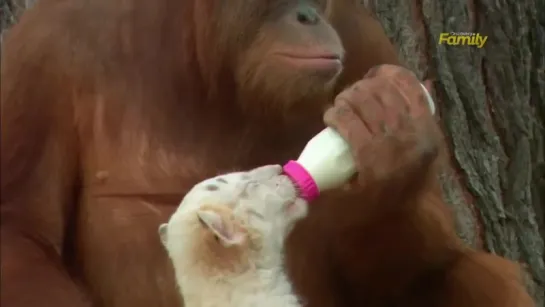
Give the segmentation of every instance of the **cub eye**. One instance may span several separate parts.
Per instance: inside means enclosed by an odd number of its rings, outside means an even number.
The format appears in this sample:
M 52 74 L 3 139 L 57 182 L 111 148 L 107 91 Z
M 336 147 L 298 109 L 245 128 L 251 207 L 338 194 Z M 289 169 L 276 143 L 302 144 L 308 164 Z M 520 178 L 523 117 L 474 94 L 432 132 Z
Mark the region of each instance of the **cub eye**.
M 248 210 L 247 212 L 249 216 L 252 216 L 257 218 L 261 220 L 263 220 L 266 218 L 263 215 L 253 210 Z

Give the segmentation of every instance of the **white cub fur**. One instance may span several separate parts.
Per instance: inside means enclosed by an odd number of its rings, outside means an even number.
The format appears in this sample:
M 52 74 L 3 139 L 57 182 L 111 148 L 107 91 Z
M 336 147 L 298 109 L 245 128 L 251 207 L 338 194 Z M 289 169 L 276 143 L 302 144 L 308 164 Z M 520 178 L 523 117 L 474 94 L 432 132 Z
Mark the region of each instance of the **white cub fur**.
M 282 175 L 282 167 L 278 165 L 269 165 L 246 172 L 231 173 L 208 179 L 196 185 L 186 196 L 167 224 L 162 224 L 159 228 L 160 237 L 172 261 L 178 285 L 186 307 L 293 307 L 301 305 L 284 270 L 283 245 L 285 239 L 296 222 L 307 215 L 307 203 L 297 196 L 297 192 L 288 178 Z

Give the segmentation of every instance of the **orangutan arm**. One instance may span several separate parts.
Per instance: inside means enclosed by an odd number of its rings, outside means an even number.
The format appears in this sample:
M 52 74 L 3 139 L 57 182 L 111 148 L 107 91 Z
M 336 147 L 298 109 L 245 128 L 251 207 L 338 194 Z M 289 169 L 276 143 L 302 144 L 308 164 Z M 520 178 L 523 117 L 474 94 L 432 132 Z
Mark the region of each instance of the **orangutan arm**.
M 388 303 L 414 306 L 469 307 L 534 307 L 533 302 L 522 283 L 518 265 L 498 256 L 468 249 L 457 236 L 449 209 L 442 199 L 437 170 L 439 161 L 420 168 L 393 177 L 383 185 L 374 182 L 362 190 L 354 191 L 350 200 L 337 202 L 337 207 L 346 206 L 348 214 L 339 216 L 332 241 L 333 265 L 339 271 L 338 278 L 345 286 L 344 296 L 351 305 L 362 304 L 384 306 Z M 399 151 L 396 159 L 405 159 L 408 151 Z M 338 197 L 350 198 L 350 194 Z M 388 159 L 382 153 L 381 158 Z
M 390 190 L 382 190 L 377 186 L 374 190 L 367 189 L 333 195 L 330 203 L 323 206 L 337 207 L 340 212 L 327 214 L 336 221 L 334 225 L 330 226 L 331 240 L 332 265 L 336 268 L 338 278 L 345 286 L 344 297 L 352 304 L 366 303 L 373 305 L 385 301 L 393 300 L 397 297 L 405 297 L 412 292 L 413 285 L 424 276 L 437 270 L 441 270 L 454 261 L 458 255 L 459 242 L 454 229 L 449 210 L 435 191 L 428 187 L 419 195 L 415 195 L 403 189 L 392 186 Z M 410 182 L 411 187 L 416 187 L 417 178 Z
M 524 289 L 519 280 L 512 278 L 512 264 L 505 260 L 503 265 L 499 265 L 501 258 L 468 250 L 457 236 L 452 217 L 442 198 L 438 175 L 445 160 L 445 147 L 439 126 L 429 117 L 400 117 L 397 131 L 387 133 L 396 125 L 386 121 L 380 122 L 381 116 L 372 100 L 362 99 L 361 104 L 366 108 L 360 112 L 367 129 L 357 129 L 361 122 L 343 108 L 343 96 L 336 107 L 328 110 L 325 117 L 327 123 L 338 124 L 338 131 L 351 141 L 359 172 L 356 184 L 349 193 L 336 192 L 326 204 L 320 204 L 323 208 L 322 224 L 327 226 L 331 237 L 331 265 L 337 272 L 338 283 L 343 284 L 343 296 L 349 305 L 387 306 L 394 305 L 420 306 L 477 307 L 481 306 L 504 307 L 504 300 L 488 297 L 495 291 L 504 293 L 503 298 L 515 306 L 528 306 Z M 399 100 L 392 89 L 369 97 L 383 99 L 387 102 Z M 369 81 L 358 84 L 361 91 L 373 91 Z M 358 92 L 348 98 L 354 100 L 365 95 Z M 375 134 L 365 139 L 370 130 Z M 480 278 L 483 282 L 475 283 Z
M 372 192 L 353 195 L 351 200 L 348 195 L 340 196 L 335 206 L 340 210 L 347 209 L 344 216 L 329 214 L 338 224 L 328 229 L 333 233 L 331 266 L 337 271 L 337 283 L 342 283 L 344 288 L 341 295 L 349 305 L 385 306 L 389 303 L 410 306 L 469 307 L 531 307 L 535 306 L 521 280 L 519 265 L 501 257 L 487 253 L 474 251 L 464 246 L 457 237 L 451 216 L 438 191 L 429 185 L 423 185 L 420 194 L 404 199 L 398 197 L 406 194 L 401 190 L 394 190 L 374 198 L 364 197 Z M 359 199 L 359 205 L 367 208 L 356 208 Z
M 442 303 L 437 306 L 446 307 L 457 307 L 461 306 L 476 307 L 480 306 L 501 307 L 536 307 L 535 303 L 528 293 L 523 283 L 520 266 L 513 262 L 493 254 L 473 251 L 465 251 L 455 264 L 448 269 L 445 278 L 446 281 L 441 292 Z
M 90 306 L 63 266 L 63 257 L 66 250 L 66 236 L 75 230 L 69 220 L 74 218 L 74 210 L 77 169 L 76 129 L 74 122 L 74 111 L 70 104 L 71 89 L 57 61 L 46 54 L 39 38 L 34 41 L 23 41 L 15 39 L 22 32 L 30 30 L 27 23 L 14 27 L 6 42 L 2 59 L 1 84 L 1 234 L 1 305 L 12 307 L 35 307 L 42 306 L 73 307 Z

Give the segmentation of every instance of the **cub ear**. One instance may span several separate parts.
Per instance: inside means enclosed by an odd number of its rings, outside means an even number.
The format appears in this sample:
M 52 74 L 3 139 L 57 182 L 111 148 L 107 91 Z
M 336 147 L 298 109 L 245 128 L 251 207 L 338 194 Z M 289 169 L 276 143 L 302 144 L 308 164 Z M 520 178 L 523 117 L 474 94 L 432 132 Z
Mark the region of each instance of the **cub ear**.
M 164 223 L 160 225 L 158 231 L 162 244 L 166 246 L 168 234 L 168 224 Z
M 230 209 L 224 210 L 218 210 L 211 208 L 207 208 L 205 209 L 200 209 L 197 213 L 198 218 L 203 224 L 206 227 L 212 231 L 219 241 L 224 247 L 228 247 L 238 245 L 242 245 L 245 241 L 246 235 L 242 228 L 232 219 L 232 212 Z

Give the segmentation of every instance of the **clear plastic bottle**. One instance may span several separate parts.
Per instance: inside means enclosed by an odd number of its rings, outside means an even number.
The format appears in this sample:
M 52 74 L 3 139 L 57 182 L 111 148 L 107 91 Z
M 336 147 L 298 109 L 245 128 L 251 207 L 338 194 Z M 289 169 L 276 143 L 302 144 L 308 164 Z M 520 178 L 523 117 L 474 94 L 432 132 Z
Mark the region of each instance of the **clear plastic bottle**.
M 289 161 L 284 167 L 284 172 L 294 183 L 298 188 L 302 197 L 309 201 L 315 199 L 323 191 L 340 187 L 355 174 L 356 170 L 354 161 L 348 143 L 333 129 L 328 127 L 319 133 L 309 141 L 300 155 L 297 161 Z M 435 114 L 435 105 L 431 96 L 422 84 L 432 114 Z

